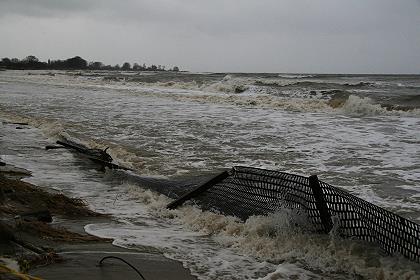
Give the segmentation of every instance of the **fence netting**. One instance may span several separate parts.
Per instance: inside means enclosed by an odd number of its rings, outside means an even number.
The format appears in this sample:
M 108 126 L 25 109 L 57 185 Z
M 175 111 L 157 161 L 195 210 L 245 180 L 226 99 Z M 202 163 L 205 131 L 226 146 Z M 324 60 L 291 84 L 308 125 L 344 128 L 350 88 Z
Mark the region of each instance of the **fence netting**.
M 315 188 L 310 178 L 281 172 L 245 167 L 234 167 L 225 178 L 199 192 L 195 192 L 192 197 L 203 209 L 215 211 L 245 219 L 253 215 L 267 215 L 275 212 L 282 208 L 290 208 L 305 212 L 314 230 L 328 232 L 333 227 L 342 237 L 349 237 L 376 243 L 387 252 L 392 254 L 399 253 L 412 260 L 420 262 L 420 226 L 417 224 L 355 196 L 343 190 L 318 180 Z

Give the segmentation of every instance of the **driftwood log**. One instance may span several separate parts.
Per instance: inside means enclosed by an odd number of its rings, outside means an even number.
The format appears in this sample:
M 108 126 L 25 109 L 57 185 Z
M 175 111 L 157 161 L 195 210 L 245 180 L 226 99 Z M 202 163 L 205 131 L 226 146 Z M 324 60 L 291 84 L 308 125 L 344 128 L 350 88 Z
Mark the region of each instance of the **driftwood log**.
M 61 140 L 57 141 L 56 140 L 56 144 L 60 145 L 65 148 L 75 151 L 87 157 L 91 160 L 103 166 L 111 169 L 115 169 L 128 170 L 133 171 L 132 169 L 112 163 L 113 159 L 107 152 L 109 147 L 103 150 L 99 149 L 92 149 L 87 147 L 83 145 L 72 141 L 66 140 Z M 46 146 L 46 150 L 53 149 L 57 149 L 61 146 L 55 146 L 50 145 Z

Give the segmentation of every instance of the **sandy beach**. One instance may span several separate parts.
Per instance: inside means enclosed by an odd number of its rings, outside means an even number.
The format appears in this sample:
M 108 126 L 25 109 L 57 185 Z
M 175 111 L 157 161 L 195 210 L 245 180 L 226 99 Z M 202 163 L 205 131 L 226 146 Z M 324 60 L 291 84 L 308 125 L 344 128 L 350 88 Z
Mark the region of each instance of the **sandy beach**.
M 0 279 L 29 279 L 27 277 L 37 277 L 44 279 L 141 279 L 139 275 L 126 264 L 116 259 L 108 259 L 104 261 L 102 266 L 97 265 L 102 258 L 108 256 L 120 257 L 138 269 L 145 279 L 195 279 L 180 263 L 166 258 L 157 249 L 146 247 L 129 250 L 111 245 L 113 240 L 100 238 L 85 233 L 83 226 L 97 222 L 109 221 L 113 217 L 91 211 L 82 200 L 68 197 L 58 193 L 49 192 L 44 188 L 27 183 L 21 180 L 24 176 L 30 176 L 28 172 L 6 164 L 0 167 L 0 270 Z M 48 218 L 52 218 L 52 223 L 48 222 Z

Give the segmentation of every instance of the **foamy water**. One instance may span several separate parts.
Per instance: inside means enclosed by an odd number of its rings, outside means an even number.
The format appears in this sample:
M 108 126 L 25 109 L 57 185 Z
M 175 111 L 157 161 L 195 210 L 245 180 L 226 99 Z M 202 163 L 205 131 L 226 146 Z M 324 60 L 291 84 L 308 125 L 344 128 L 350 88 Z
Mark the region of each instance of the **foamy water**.
M 305 218 L 284 210 L 269 217 L 253 217 L 243 223 L 231 217 L 205 212 L 192 205 L 170 211 L 165 208 L 170 199 L 127 182 L 122 172 L 100 173 L 94 166 L 64 150 L 43 151 L 43 147 L 61 136 L 73 139 L 92 147 L 109 147 L 116 162 L 135 168 L 139 174 L 172 178 L 212 173 L 236 165 L 246 165 L 297 173 L 302 175 L 317 174 L 322 180 L 346 189 L 362 198 L 416 221 L 420 219 L 419 187 L 420 177 L 420 119 L 416 102 L 416 88 L 420 83 L 419 77 L 329 77 L 301 75 L 168 74 L 80 73 L 54 72 L 55 76 L 42 72 L 33 72 L 6 71 L 0 73 L 0 112 L 3 120 L 28 122 L 36 128 L 17 130 L 13 124 L 2 124 L 2 159 L 33 171 L 32 182 L 86 199 L 94 210 L 114 214 L 115 223 L 88 225 L 86 231 L 101 236 L 115 238 L 115 245 L 131 248 L 151 246 L 171 258 L 179 260 L 201 279 L 346 279 L 350 278 L 415 279 L 418 266 L 398 257 L 389 257 L 363 243 L 307 233 L 304 229 Z M 296 221 L 302 226 L 294 227 Z

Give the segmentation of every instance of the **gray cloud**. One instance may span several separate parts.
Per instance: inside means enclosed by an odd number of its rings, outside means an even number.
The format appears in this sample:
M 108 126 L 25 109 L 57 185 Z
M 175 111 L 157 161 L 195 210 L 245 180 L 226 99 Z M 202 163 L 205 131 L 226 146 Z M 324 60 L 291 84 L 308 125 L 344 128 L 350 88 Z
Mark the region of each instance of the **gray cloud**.
M 130 0 L 120 1 L 104 0 L 42 1 L 19 0 L 2 0 L 0 4 L 0 35 L 8 41 L 0 46 L 0 56 L 15 56 L 35 53 L 42 57 L 53 56 L 63 57 L 76 53 L 91 58 L 116 63 L 125 60 L 147 60 L 164 64 L 177 64 L 194 70 L 227 71 L 356 72 L 420 72 L 420 66 L 413 61 L 420 61 L 420 9 L 419 0 L 396 1 L 390 0 L 357 0 L 351 1 L 321 0 L 259 0 L 215 0 L 211 1 L 195 0 Z
M 38 0 L 34 1 L 28 0 L 0 0 L 0 15 L 21 15 L 35 17 L 57 17 L 71 14 L 79 12 L 83 12 L 94 8 L 95 1 L 87 0 L 73 0 L 65 1 L 43 0 Z

